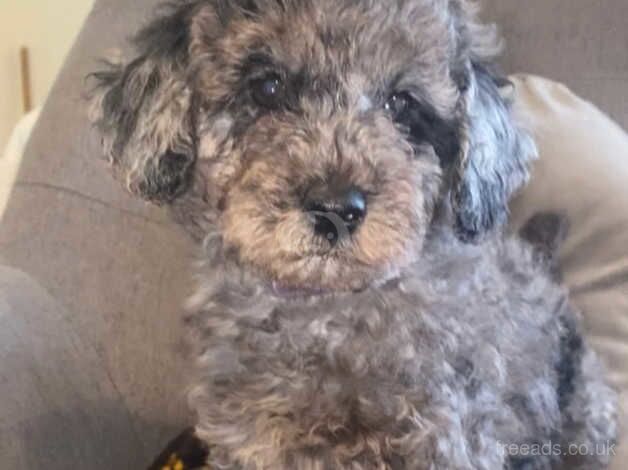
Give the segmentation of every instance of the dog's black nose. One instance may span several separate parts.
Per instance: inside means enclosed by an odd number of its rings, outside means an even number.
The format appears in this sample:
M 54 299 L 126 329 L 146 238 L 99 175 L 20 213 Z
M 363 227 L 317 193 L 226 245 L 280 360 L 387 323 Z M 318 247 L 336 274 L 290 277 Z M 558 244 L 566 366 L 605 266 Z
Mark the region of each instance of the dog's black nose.
M 311 192 L 306 199 L 305 209 L 312 219 L 315 233 L 324 237 L 333 243 L 346 236 L 354 232 L 362 222 L 366 215 L 367 205 L 366 198 L 363 192 L 356 188 L 350 188 L 350 189 L 325 196 L 319 192 Z

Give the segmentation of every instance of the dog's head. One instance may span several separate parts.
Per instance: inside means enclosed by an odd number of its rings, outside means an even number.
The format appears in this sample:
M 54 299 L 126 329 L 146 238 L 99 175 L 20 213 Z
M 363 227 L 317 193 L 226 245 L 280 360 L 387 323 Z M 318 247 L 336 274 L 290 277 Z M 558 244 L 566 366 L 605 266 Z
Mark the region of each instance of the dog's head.
M 473 240 L 505 220 L 509 195 L 527 178 L 526 162 L 533 156 L 533 144 L 512 124 L 510 113 L 488 64 L 497 49 L 493 29 L 476 23 L 473 4 L 466 0 L 190 0 L 173 3 L 135 39 L 139 55 L 134 60 L 95 74 L 98 81 L 95 122 L 104 135 L 105 149 L 115 171 L 132 192 L 156 203 L 171 203 L 187 222 L 221 234 L 226 250 L 243 265 L 285 286 L 313 289 L 356 289 L 387 277 L 417 257 L 437 206 L 450 206 L 459 234 Z

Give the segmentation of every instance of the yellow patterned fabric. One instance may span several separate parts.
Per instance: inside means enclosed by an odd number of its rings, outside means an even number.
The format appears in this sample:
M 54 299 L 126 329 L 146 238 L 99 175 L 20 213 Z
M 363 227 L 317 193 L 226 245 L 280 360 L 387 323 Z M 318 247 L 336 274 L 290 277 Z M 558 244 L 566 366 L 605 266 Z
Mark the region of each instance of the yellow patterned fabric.
M 163 466 L 161 470 L 185 470 L 185 465 L 183 461 L 176 455 L 178 454 L 172 454 L 169 459 L 167 464 Z
M 162 453 L 158 456 L 153 464 L 147 470 L 210 470 L 206 465 L 209 451 L 206 445 L 199 439 L 196 436 L 193 428 L 189 428 L 182 433 L 172 441 L 168 445 Z

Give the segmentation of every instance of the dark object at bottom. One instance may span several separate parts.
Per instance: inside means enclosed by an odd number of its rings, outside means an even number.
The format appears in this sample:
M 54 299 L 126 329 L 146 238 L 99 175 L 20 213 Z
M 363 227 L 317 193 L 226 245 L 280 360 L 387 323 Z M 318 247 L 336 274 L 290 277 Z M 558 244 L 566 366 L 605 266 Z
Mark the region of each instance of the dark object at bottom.
M 188 428 L 168 444 L 164 451 L 160 454 L 151 466 L 146 470 L 191 470 L 205 468 L 209 452 L 207 445 L 195 436 L 194 428 Z

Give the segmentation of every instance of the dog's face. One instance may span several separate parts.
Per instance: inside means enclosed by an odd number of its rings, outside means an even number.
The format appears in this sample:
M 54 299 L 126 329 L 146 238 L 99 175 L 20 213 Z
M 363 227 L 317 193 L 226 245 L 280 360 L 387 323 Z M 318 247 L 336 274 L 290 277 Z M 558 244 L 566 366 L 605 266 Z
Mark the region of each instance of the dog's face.
M 214 58 L 199 65 L 197 88 L 201 102 L 199 143 L 199 169 L 214 188 L 220 183 L 220 229 L 226 243 L 245 264 L 254 266 L 283 285 L 319 289 L 356 289 L 407 262 L 418 253 L 439 191 L 442 170 L 434 147 L 439 146 L 443 159 L 453 159 L 452 150 L 439 142 L 456 142 L 456 125 L 447 116 L 453 116 L 458 95 L 446 68 L 449 52 L 443 23 L 439 40 L 428 43 L 413 33 L 404 18 L 416 9 L 377 2 L 365 9 L 367 2 L 296 2 L 293 8 L 275 8 L 229 22 L 219 37 L 199 41 L 197 52 Z M 217 155 L 213 149 L 216 139 L 210 130 L 215 113 L 222 113 L 231 136 Z M 197 27 L 204 33 L 215 31 L 214 18 Z
M 436 207 L 450 195 L 460 233 L 473 238 L 502 219 L 509 194 L 525 179 L 525 162 L 533 152 L 513 125 L 495 83 L 480 63 L 487 46 L 488 31 L 473 23 L 466 3 L 455 0 L 301 0 L 183 1 L 142 32 L 137 40 L 141 55 L 131 63 L 96 75 L 102 81 L 96 122 L 104 132 L 107 154 L 132 191 L 156 202 L 172 202 L 189 221 L 209 220 L 204 231 L 219 231 L 227 252 L 242 264 L 281 286 L 309 290 L 357 289 L 387 278 L 418 257 Z

